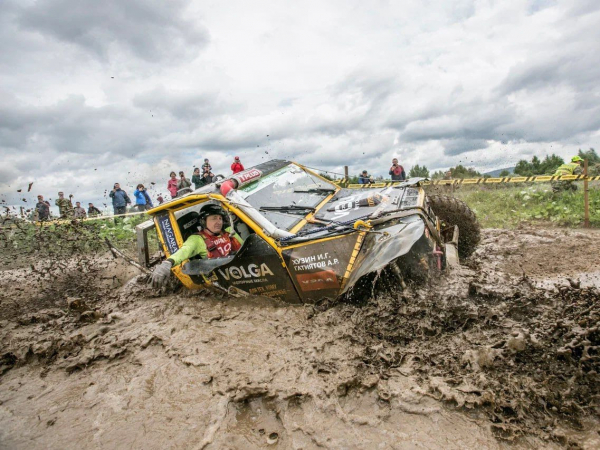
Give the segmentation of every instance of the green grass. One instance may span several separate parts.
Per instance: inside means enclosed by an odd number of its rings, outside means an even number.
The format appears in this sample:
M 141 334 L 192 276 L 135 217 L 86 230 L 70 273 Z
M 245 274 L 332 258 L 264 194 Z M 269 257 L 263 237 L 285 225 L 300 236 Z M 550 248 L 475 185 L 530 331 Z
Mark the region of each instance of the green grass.
M 513 228 L 522 223 L 554 223 L 558 226 L 576 227 L 583 226 L 584 218 L 584 196 L 581 182 L 576 192 L 552 193 L 550 184 L 538 185 L 523 187 L 509 187 L 498 189 L 462 188 L 454 192 L 454 196 L 463 200 L 476 212 L 482 227 L 507 228 Z M 590 222 L 592 227 L 600 227 L 600 187 L 596 184 L 589 190 Z
M 0 228 L 0 262 L 10 267 L 20 267 L 36 260 L 43 259 L 62 259 L 77 256 L 85 256 L 95 254 L 103 254 L 109 251 L 105 241 L 106 237 L 115 246 L 133 258 L 137 258 L 135 226 L 149 218 L 145 215 L 122 218 L 115 224 L 113 218 L 109 217 L 95 221 L 52 223 L 41 225 L 23 221 L 18 221 L 7 224 Z M 149 233 L 149 240 L 150 252 L 153 253 L 158 250 L 158 241 L 155 233 Z

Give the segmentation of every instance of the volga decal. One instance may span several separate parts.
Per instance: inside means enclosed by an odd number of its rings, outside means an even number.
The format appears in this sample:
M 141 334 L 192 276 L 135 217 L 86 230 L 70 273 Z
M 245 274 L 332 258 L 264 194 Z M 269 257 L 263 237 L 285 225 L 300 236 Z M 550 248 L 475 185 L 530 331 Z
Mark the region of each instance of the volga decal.
M 232 278 L 233 279 L 238 280 L 242 279 L 259 278 L 269 275 L 274 276 L 273 272 L 269 268 L 265 262 L 259 265 L 255 264 L 250 264 L 246 266 L 240 266 L 238 267 L 234 266 L 228 267 L 224 269 L 218 269 L 218 271 L 223 278 L 228 281 Z

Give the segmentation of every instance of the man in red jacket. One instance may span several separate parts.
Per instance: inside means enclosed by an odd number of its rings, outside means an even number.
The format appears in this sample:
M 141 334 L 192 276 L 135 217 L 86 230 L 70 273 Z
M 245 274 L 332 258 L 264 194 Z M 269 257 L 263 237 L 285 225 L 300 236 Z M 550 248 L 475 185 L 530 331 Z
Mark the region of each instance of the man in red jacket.
M 389 173 L 391 176 L 392 181 L 403 181 L 406 179 L 406 175 L 404 169 L 401 165 L 398 164 L 398 160 L 397 158 L 393 158 L 392 165 L 390 168 Z
M 235 174 L 244 170 L 244 166 L 241 164 L 240 159 L 237 155 L 234 159 L 234 163 L 232 163 L 231 168 L 231 169 L 234 175 Z

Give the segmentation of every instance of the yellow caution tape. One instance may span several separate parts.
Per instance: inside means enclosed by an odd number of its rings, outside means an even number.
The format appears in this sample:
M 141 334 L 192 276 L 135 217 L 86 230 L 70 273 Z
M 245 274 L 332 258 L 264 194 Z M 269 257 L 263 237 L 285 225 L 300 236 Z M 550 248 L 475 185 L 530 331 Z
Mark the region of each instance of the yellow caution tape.
M 98 220 L 111 220 L 118 217 L 123 217 L 141 215 L 145 215 L 147 212 L 136 212 L 134 213 L 128 213 L 116 215 L 100 215 L 92 217 L 87 217 L 82 219 L 78 218 L 70 218 L 66 219 L 62 218 L 43 221 L 35 221 L 34 223 L 41 225 L 47 225 L 62 224 L 71 223 L 74 221 L 82 222 Z
M 481 184 L 516 183 L 531 182 L 571 181 L 582 181 L 587 178 L 583 175 L 566 175 L 558 176 L 538 175 L 527 177 L 511 177 L 489 178 L 455 179 L 431 180 L 422 182 L 423 185 L 458 185 Z M 388 181 L 369 184 L 346 184 L 347 179 L 333 181 L 338 185 L 353 189 L 375 188 L 388 187 L 404 183 L 399 181 Z M 587 181 L 600 181 L 600 176 L 588 176 Z

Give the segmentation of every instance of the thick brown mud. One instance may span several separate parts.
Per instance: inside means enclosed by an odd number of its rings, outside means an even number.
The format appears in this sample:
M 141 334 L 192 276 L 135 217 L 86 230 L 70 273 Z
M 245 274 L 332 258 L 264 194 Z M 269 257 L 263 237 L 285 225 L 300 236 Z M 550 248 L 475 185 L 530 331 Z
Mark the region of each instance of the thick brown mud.
M 180 292 L 161 296 L 151 290 L 129 265 L 101 255 L 86 258 L 46 259 L 0 272 L 0 448 L 463 448 L 600 447 L 597 418 L 600 412 L 599 347 L 600 295 L 596 289 L 600 258 L 594 250 L 600 236 L 598 232 L 526 229 L 517 231 L 483 230 L 483 243 L 465 267 L 403 292 L 382 292 L 358 305 L 344 303 L 292 306 L 262 298 L 230 298 L 209 292 Z

